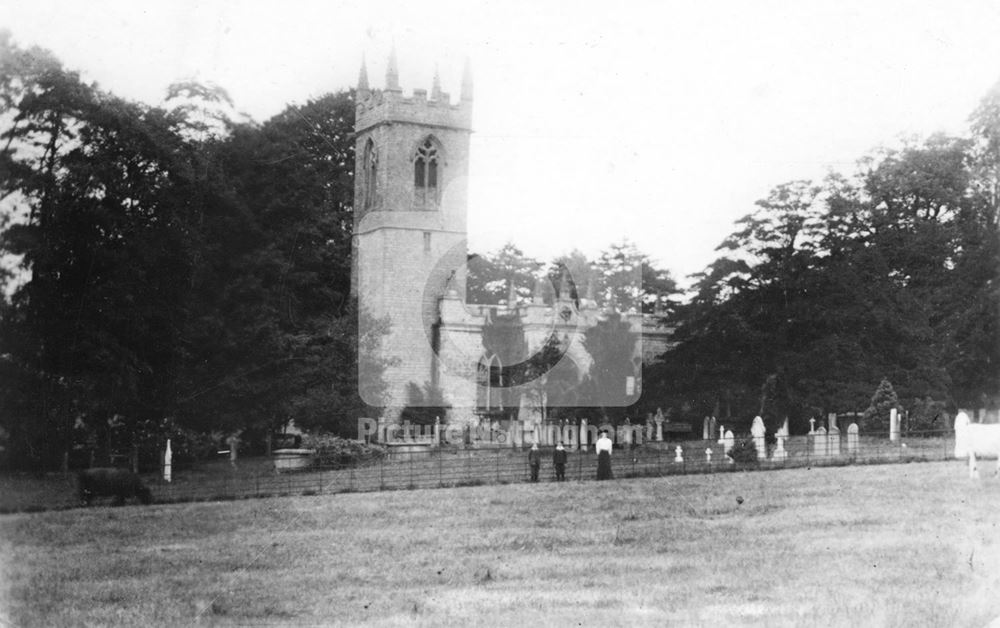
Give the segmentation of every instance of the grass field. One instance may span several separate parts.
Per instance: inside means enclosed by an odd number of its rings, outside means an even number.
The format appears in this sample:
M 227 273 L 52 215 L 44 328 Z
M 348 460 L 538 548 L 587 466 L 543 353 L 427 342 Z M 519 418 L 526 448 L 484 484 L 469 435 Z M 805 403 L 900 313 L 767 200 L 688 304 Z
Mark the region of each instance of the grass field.
M 983 626 L 1000 615 L 1000 479 L 970 480 L 961 461 L 804 469 L 591 482 L 545 483 L 113 508 L 108 507 L 0 516 L 1 619 L 17 626 L 98 625 L 470 625 L 552 625 Z

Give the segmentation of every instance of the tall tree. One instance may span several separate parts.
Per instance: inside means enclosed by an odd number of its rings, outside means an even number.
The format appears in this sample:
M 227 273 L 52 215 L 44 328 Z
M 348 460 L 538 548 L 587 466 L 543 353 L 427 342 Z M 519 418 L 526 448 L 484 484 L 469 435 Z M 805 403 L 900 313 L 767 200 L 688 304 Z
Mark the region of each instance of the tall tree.
M 124 415 L 133 433 L 140 422 L 160 417 L 172 391 L 171 367 L 176 357 L 178 307 L 189 269 L 183 230 L 190 209 L 189 192 L 191 152 L 170 130 L 177 120 L 168 112 L 129 103 L 84 84 L 48 56 L 22 53 L 6 37 L 2 42 L 4 63 L 10 73 L 3 82 L 5 102 L 14 104 L 1 137 L 6 175 L 0 196 L 8 199 L 18 217 L 7 221 L 0 242 L 3 250 L 20 258 L 20 273 L 28 279 L 15 291 L 3 321 L 2 351 L 20 379 L 41 393 L 18 391 L 13 430 L 17 439 L 45 438 L 59 443 L 64 464 L 72 442 L 73 426 L 81 423 L 94 430 L 107 429 L 109 416 Z M 28 442 L 19 451 L 37 450 Z

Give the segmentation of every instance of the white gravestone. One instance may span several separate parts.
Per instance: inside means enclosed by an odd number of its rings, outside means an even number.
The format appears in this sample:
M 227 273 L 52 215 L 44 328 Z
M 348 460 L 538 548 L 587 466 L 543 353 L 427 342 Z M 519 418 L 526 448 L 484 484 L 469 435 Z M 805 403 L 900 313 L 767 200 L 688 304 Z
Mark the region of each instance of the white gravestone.
M 815 432 L 815 418 L 810 418 L 809 422 L 810 424 L 810 430 L 809 434 L 814 434 Z
M 968 415 L 963 411 L 959 411 L 954 420 L 955 444 L 955 458 L 960 459 L 967 457 L 969 448 L 968 439 L 968 431 L 967 427 L 970 422 Z
M 827 454 L 827 433 L 825 428 L 821 427 L 814 433 L 813 446 L 813 455 L 817 457 L 825 457 Z
M 706 462 L 710 465 L 711 464 L 712 452 L 713 454 L 712 450 L 709 446 L 705 451 L 706 458 Z
M 857 424 L 852 422 L 848 427 L 847 438 L 847 449 L 848 455 L 853 456 L 857 455 L 859 448 L 859 429 Z
M 841 447 L 840 436 L 840 430 L 834 425 L 830 430 L 828 434 L 828 454 L 831 456 L 839 456 Z
M 724 444 L 725 440 L 725 432 L 724 425 L 720 425 L 719 428 L 719 437 L 718 444 Z
M 772 460 L 780 462 L 784 462 L 787 458 L 787 452 L 784 448 L 784 443 L 785 437 L 779 434 L 777 437 L 777 443 L 771 457 Z
M 890 411 L 890 422 L 889 435 L 890 441 L 895 441 L 899 439 L 899 420 L 897 408 L 892 408 Z
M 727 455 L 730 452 L 734 446 L 735 440 L 733 432 L 731 430 L 727 430 L 725 434 L 724 443 L 724 450 Z M 732 457 L 728 457 L 729 463 L 734 463 L 734 459 Z
M 171 440 L 168 438 L 166 445 L 164 456 L 163 478 L 165 482 L 170 483 L 172 480 L 172 457 Z
M 682 447 L 678 445 L 675 449 L 675 457 L 674 462 L 679 463 L 683 462 L 683 455 Z
M 765 439 L 766 429 L 761 416 L 755 416 L 751 429 L 751 434 L 753 438 L 754 445 L 757 451 L 757 456 L 758 460 L 766 460 L 766 446 Z
M 787 452 L 784 448 L 784 442 L 788 435 L 788 429 L 787 418 L 776 433 L 777 443 L 774 451 L 772 454 L 772 460 L 784 462 L 788 456 Z

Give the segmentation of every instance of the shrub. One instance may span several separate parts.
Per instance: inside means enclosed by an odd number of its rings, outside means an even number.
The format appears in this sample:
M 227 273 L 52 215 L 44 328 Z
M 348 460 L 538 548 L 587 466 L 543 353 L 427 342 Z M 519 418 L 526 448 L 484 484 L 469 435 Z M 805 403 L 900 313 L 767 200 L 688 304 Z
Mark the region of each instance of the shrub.
M 866 433 L 885 432 L 889 430 L 890 413 L 893 408 L 898 410 L 900 406 L 897 395 L 888 379 L 883 378 L 872 397 L 870 405 L 864 412 L 861 427 Z
M 929 396 L 923 399 L 914 399 L 909 412 L 907 428 L 912 431 L 943 430 L 948 428 L 948 421 L 943 418 L 946 410 L 946 402 L 936 401 Z
M 384 446 L 346 439 L 337 436 L 326 434 L 305 434 L 302 440 L 302 446 L 316 451 L 316 462 L 317 466 L 332 467 L 352 466 L 379 459 L 386 455 L 386 450 Z
M 733 459 L 735 463 L 746 465 L 752 465 L 757 463 L 757 450 L 752 439 L 746 438 L 740 438 L 735 441 L 733 446 L 726 454 Z

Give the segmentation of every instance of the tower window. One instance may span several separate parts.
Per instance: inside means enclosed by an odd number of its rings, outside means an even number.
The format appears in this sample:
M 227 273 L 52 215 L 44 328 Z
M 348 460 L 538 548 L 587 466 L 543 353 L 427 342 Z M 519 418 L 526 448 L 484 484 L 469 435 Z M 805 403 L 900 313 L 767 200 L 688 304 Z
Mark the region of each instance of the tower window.
M 433 139 L 429 137 L 418 147 L 414 162 L 414 182 L 418 204 L 427 205 L 436 203 L 437 199 L 439 159 L 439 151 L 437 145 Z
M 415 163 L 415 185 L 417 188 L 421 188 L 425 186 L 426 175 L 425 170 L 425 163 L 422 157 L 418 157 Z
M 362 202 L 365 209 L 369 209 L 376 205 L 377 183 L 377 153 L 375 149 L 374 142 L 369 138 L 365 146 L 362 164 L 363 175 L 362 179 L 363 183 L 363 198 Z
M 424 252 L 431 252 L 431 232 L 423 232 L 423 244 Z

